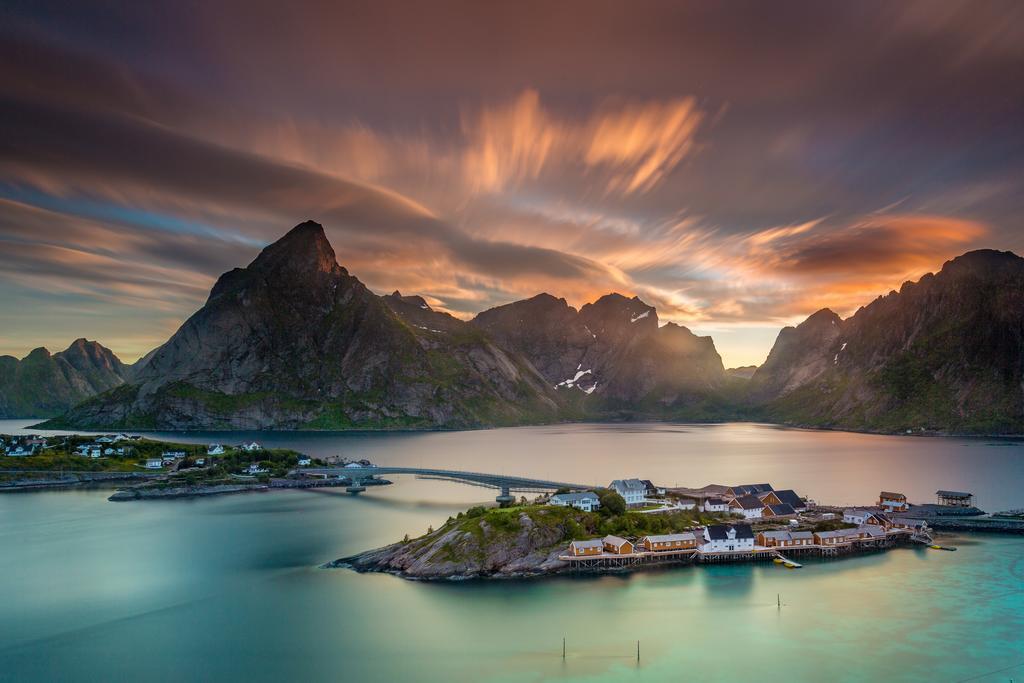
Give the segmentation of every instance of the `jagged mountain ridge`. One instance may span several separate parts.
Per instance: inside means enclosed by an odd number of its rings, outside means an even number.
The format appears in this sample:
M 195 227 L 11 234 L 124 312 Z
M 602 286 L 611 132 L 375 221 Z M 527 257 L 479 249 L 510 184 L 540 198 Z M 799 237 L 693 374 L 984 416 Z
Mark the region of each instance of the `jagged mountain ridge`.
M 97 342 L 82 338 L 75 340 L 66 350 L 51 354 L 45 347 L 36 348 L 20 360 L 12 356 L 0 356 L 0 418 L 34 418 L 58 415 L 84 400 L 120 385 L 128 379 L 131 369 L 122 363 L 114 353 Z
M 794 328 L 783 329 L 763 366 L 726 371 L 710 337 L 700 337 L 673 322 L 659 327 L 657 311 L 639 299 L 610 294 L 578 309 L 547 293 L 484 311 L 468 322 L 434 310 L 421 296 L 375 295 L 339 265 L 320 225 L 307 221 L 264 250 L 249 266 L 223 274 L 204 305 L 166 342 L 129 369 L 80 342 L 53 358 L 37 349 L 27 367 L 52 363 L 82 379 L 95 392 L 110 389 L 49 423 L 48 427 L 286 429 L 460 428 L 587 419 L 764 420 L 791 424 L 871 431 L 1024 433 L 1024 260 L 1009 252 L 973 251 L 945 264 L 941 271 L 880 298 L 845 320 L 825 308 Z M 0 382 L 10 382 L 17 359 L 0 357 Z M 106 371 L 92 369 L 108 367 L 118 378 L 101 387 Z
M 53 423 L 73 427 L 273 429 L 456 428 L 551 421 L 559 417 L 556 394 L 525 360 L 502 349 L 471 325 L 400 298 L 378 297 L 340 266 L 321 226 L 311 221 L 301 224 L 261 252 L 249 266 L 221 275 L 204 306 L 189 318 L 171 338 L 143 361 L 130 383 L 81 404 Z
M 943 268 L 872 302 L 844 321 L 828 309 L 817 312 L 796 328 L 783 329 L 767 359 L 750 381 L 750 400 L 763 418 L 789 423 L 847 429 L 896 432 L 1024 433 L 1024 260 L 1010 252 L 982 250 L 967 253 L 944 264 Z
M 501 344 L 524 355 L 552 385 L 591 415 L 629 417 L 671 415 L 677 417 L 700 417 L 705 410 L 707 400 L 720 401 L 725 380 L 724 367 L 710 337 L 698 337 L 685 328 L 672 323 L 659 327 L 657 311 L 636 297 L 628 298 L 616 293 L 609 294 L 576 310 L 564 301 L 545 293 L 532 298 L 483 311 L 471 322 L 492 336 Z

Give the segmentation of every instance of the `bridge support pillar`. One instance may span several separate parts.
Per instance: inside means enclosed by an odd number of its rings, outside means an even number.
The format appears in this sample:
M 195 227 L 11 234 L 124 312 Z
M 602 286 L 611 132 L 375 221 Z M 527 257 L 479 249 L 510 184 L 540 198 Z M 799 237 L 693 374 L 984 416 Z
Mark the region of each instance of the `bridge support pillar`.
M 363 486 L 361 480 L 357 479 L 352 479 L 350 485 L 346 488 L 346 492 L 352 494 L 356 494 L 366 491 L 365 486 Z
M 509 486 L 502 486 L 500 495 L 496 497 L 496 501 L 503 506 L 508 505 L 515 502 L 515 496 L 510 495 Z

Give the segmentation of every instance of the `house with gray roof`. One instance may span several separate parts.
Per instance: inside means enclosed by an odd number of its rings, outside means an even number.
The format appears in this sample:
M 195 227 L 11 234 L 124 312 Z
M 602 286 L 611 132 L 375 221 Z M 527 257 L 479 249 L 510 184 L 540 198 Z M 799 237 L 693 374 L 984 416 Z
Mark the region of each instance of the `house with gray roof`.
M 591 512 L 600 508 L 600 500 L 594 492 L 588 491 L 584 492 L 562 493 L 551 496 L 548 504 L 565 507 L 571 507 L 587 512 Z

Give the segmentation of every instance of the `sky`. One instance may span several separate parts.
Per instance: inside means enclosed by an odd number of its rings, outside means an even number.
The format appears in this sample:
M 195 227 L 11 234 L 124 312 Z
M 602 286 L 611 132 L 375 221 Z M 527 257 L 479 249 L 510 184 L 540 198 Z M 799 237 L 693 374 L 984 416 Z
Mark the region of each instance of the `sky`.
M 712 336 L 727 366 L 762 363 L 780 329 L 828 306 L 843 316 L 968 250 L 985 247 L 1024 253 L 1024 3 L 940 0 L 895 2 L 296 2 L 8 2 L 0 6 L 0 353 L 22 356 L 37 345 L 59 350 L 78 337 L 96 339 L 130 362 L 163 342 L 203 303 L 218 274 L 250 262 L 259 250 L 307 218 L 323 223 L 341 264 L 377 293 L 421 294 L 436 308 L 467 319 L 482 310 L 547 291 L 577 307 L 611 291 L 637 296 L 658 309 L 660 318 Z

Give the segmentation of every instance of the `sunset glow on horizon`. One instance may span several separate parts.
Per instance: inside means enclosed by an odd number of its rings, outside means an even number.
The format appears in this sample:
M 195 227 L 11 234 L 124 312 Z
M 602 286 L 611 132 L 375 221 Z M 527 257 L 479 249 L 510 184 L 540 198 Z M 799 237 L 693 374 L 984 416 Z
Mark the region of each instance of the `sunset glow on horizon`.
M 22 356 L 37 345 L 60 351 L 77 337 L 95 338 L 129 363 L 161 343 L 203 302 L 219 274 L 250 263 L 259 250 L 305 219 L 323 223 L 341 264 L 377 293 L 421 294 L 435 308 L 466 319 L 487 308 L 547 292 L 578 307 L 612 291 L 638 297 L 657 308 L 660 317 L 712 337 L 727 367 L 762 363 L 780 329 L 826 306 L 844 316 L 965 252 L 979 247 L 1024 252 L 1024 5 L 1017 3 L 751 3 L 744 12 L 716 3 L 432 3 L 277 6 L 190 2 L 109 8 L 103 4 L 12 3 L 0 10 L 0 288 L 0 353 Z

